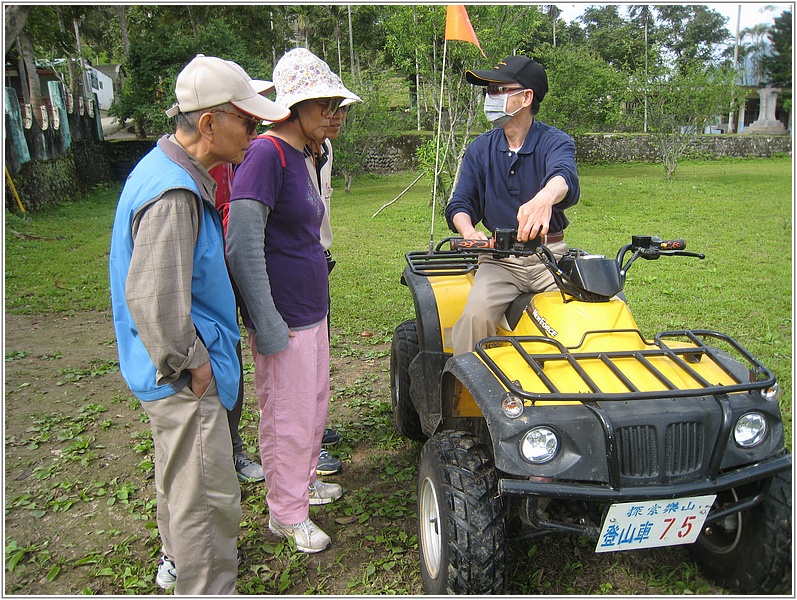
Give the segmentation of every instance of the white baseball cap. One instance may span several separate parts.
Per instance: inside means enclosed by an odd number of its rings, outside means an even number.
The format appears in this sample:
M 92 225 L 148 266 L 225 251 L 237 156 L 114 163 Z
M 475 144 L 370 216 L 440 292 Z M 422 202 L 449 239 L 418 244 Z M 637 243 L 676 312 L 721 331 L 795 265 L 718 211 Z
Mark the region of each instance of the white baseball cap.
M 177 103 L 166 112 L 167 116 L 173 117 L 180 113 L 191 112 L 229 103 L 246 113 L 263 120 L 278 122 L 290 116 L 290 111 L 261 95 L 253 85 L 252 80 L 239 65 L 234 62 L 198 54 L 178 75 L 175 88 Z
M 250 79 L 249 83 L 258 94 L 267 94 L 272 92 L 275 90 L 275 86 L 271 81 L 255 79 Z M 244 77 L 249 78 L 249 76 L 243 68 L 233 61 L 225 61 L 234 69 L 241 73 Z
M 305 48 L 296 48 L 287 52 L 278 62 L 274 69 L 272 76 L 276 90 L 275 102 L 285 107 L 289 108 L 302 101 L 311 99 L 343 97 L 342 106 L 363 101 L 358 96 L 346 88 L 339 76 L 332 72 L 327 63 Z

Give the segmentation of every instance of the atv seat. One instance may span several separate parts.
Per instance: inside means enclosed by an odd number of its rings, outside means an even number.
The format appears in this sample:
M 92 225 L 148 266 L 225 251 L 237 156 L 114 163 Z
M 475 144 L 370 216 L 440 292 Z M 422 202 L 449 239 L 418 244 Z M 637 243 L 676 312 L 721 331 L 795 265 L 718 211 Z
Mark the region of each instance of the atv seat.
M 524 311 L 528 305 L 534 293 L 528 292 L 519 295 L 510 303 L 505 312 L 502 320 L 498 325 L 508 331 L 512 331 L 517 325 Z

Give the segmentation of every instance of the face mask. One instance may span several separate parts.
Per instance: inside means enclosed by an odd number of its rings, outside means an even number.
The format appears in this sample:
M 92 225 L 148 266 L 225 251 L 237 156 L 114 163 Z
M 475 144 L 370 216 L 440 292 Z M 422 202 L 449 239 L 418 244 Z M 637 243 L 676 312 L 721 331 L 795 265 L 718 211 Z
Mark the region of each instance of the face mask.
M 523 92 L 525 90 L 519 90 L 518 92 L 507 94 L 502 94 L 496 97 L 491 97 L 488 93 L 485 97 L 484 104 L 484 113 L 487 119 L 492 123 L 494 127 L 502 127 L 518 112 L 522 109 L 522 106 L 512 113 L 506 113 L 508 98 Z

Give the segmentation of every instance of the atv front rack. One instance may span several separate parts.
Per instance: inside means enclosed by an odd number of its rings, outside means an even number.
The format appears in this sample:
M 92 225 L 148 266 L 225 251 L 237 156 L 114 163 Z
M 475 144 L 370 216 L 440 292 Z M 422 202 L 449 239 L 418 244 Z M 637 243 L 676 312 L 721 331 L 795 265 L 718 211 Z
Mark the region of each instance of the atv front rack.
M 708 330 L 681 330 L 658 333 L 653 341 L 646 341 L 638 330 L 592 331 L 584 337 L 595 334 L 636 333 L 646 345 L 646 349 L 587 352 L 576 352 L 585 343 L 570 349 L 551 338 L 534 336 L 514 337 L 489 337 L 477 343 L 476 353 L 493 373 L 511 393 L 533 402 L 544 400 L 608 401 L 677 398 L 699 395 L 719 395 L 767 389 L 775 384 L 775 376 L 750 353 L 730 336 Z M 529 377 L 537 391 L 526 390 L 517 378 L 510 378 L 493 357 L 495 349 L 512 348 L 536 377 Z M 740 363 L 747 367 L 747 381 L 728 367 L 729 355 L 706 343 L 708 339 L 720 340 L 734 350 Z M 710 381 L 699 371 L 722 374 L 722 382 Z M 530 353 L 521 344 L 532 343 L 543 351 Z M 603 387 L 596 382 L 598 378 L 586 371 L 600 371 Z M 672 380 L 691 381 L 694 385 L 679 385 Z M 658 384 L 650 390 L 650 374 Z M 500 363 L 507 364 L 507 354 L 502 353 Z M 678 340 L 688 340 L 689 344 L 682 342 L 672 344 Z M 570 389 L 561 389 L 565 381 Z M 705 360 L 704 367 L 697 368 Z M 640 383 L 644 378 L 646 385 Z

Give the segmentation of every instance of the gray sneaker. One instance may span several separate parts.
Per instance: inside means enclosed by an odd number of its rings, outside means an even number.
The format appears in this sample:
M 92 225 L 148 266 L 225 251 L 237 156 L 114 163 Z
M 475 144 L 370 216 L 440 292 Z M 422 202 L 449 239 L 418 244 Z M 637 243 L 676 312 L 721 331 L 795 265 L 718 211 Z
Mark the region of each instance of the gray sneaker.
M 239 452 L 234 455 L 234 461 L 235 467 L 238 477 L 241 481 L 249 483 L 263 481 L 264 479 L 264 473 L 261 465 L 256 462 L 243 452 Z
M 156 577 L 156 583 L 161 589 L 168 590 L 172 588 L 176 583 L 177 576 L 175 562 L 164 554 L 158 562 Z
M 322 438 L 322 445 L 333 445 L 339 442 L 340 438 L 339 432 L 333 429 L 326 428 L 324 431 Z
M 160 588 L 167 590 L 171 589 L 176 583 L 177 576 L 175 562 L 164 554 L 158 563 L 156 578 L 156 582 Z M 237 549 L 237 566 L 240 567 L 245 557 L 243 550 Z
M 290 525 L 280 523 L 270 515 L 269 520 L 269 528 L 271 532 L 280 537 L 294 539 L 297 549 L 302 552 L 309 553 L 317 553 L 327 548 L 331 542 L 331 538 L 319 528 L 314 523 L 310 518 L 301 523 Z
M 324 482 L 316 480 L 309 487 L 309 505 L 321 505 L 330 503 L 340 498 L 343 493 L 342 487 L 338 484 Z
M 320 452 L 316 470 L 318 475 L 334 475 L 340 473 L 342 470 L 342 462 L 333 456 L 326 450 L 322 449 Z

